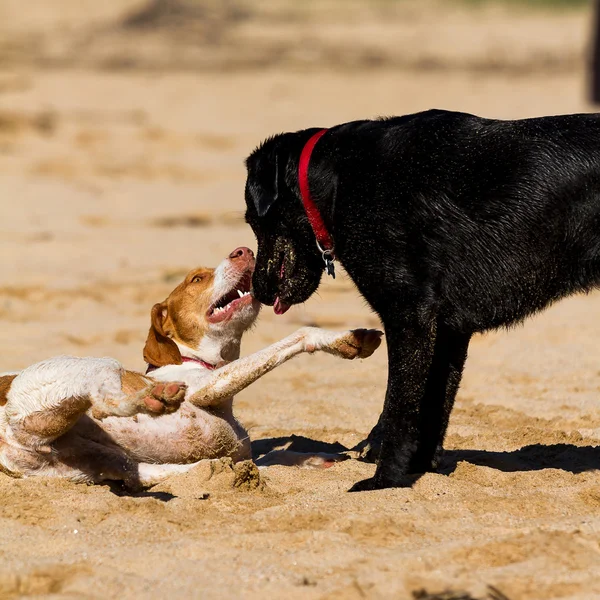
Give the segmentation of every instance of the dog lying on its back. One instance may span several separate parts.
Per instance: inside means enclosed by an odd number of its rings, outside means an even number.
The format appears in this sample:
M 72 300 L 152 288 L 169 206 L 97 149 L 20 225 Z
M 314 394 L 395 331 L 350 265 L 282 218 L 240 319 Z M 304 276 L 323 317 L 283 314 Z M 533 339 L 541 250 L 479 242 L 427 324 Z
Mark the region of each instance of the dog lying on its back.
M 153 485 L 171 474 L 188 471 L 201 459 L 230 457 L 235 461 L 251 458 L 250 442 L 247 432 L 234 416 L 232 407 L 234 395 L 277 366 L 303 352 L 324 351 L 343 358 L 368 357 L 379 346 L 381 333 L 373 330 L 358 330 L 339 333 L 305 327 L 271 347 L 239 360 L 241 336 L 255 321 L 261 306 L 249 293 L 255 258 L 248 248 L 237 248 L 216 269 L 202 268 L 192 270 L 165 301 L 152 307 L 151 325 L 144 351 L 148 367 L 147 375 L 124 370 L 118 362 L 111 359 L 60 357 L 38 363 L 20 372 L 0 377 L 0 469 L 16 476 L 42 475 L 64 477 L 78 481 L 95 482 L 120 479 L 130 488 Z M 295 455 L 293 464 L 314 463 L 315 455 Z
M 292 305 L 306 301 L 317 288 L 330 255 L 337 257 L 385 326 L 389 362 L 388 386 L 381 419 L 370 437 L 371 455 L 379 461 L 375 476 L 354 486 L 356 490 L 412 485 L 414 475 L 436 468 L 472 334 L 516 323 L 563 297 L 600 286 L 600 115 L 582 114 L 510 121 L 484 119 L 468 114 L 434 110 L 412 115 L 347 123 L 325 130 L 311 129 L 277 135 L 267 140 L 247 158 L 246 219 L 254 231 L 259 245 L 253 284 L 257 299 L 281 313 Z M 317 248 L 316 237 L 333 244 L 324 254 Z

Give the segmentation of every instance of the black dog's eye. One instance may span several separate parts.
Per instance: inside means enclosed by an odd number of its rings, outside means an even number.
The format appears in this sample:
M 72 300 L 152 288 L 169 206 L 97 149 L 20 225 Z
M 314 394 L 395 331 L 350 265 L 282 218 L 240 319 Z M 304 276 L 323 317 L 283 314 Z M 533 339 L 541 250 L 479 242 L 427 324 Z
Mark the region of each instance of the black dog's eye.
M 197 283 L 202 281 L 202 276 L 197 275 L 192 279 L 192 283 Z

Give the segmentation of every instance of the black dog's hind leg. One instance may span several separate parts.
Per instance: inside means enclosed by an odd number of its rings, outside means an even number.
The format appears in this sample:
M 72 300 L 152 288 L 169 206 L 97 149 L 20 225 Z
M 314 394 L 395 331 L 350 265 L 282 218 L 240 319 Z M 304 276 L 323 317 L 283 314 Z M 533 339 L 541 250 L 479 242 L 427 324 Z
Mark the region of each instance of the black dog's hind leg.
M 417 319 L 400 322 L 397 318 L 383 319 L 388 347 L 388 386 L 382 414 L 379 423 L 383 436 L 377 469 L 373 478 L 362 481 L 354 485 L 351 491 L 357 491 L 390 487 L 402 487 L 411 485 L 414 479 L 409 477 L 421 438 L 420 408 L 425 391 L 434 354 L 436 331 L 435 320 L 426 325 L 419 324 Z
M 409 468 L 410 473 L 425 472 L 436 468 L 443 452 L 443 444 L 450 416 L 461 379 L 471 335 L 454 331 L 443 324 L 438 324 L 433 357 L 424 394 L 419 407 L 420 434 L 417 452 Z M 383 435 L 384 413 L 366 439 L 355 447 L 364 459 L 374 462 L 379 460 Z
M 409 467 L 409 473 L 422 473 L 436 468 L 443 451 L 443 443 L 451 413 L 462 375 L 471 334 L 462 333 L 454 331 L 442 323 L 438 323 L 434 352 L 426 388 L 420 405 L 419 420 L 420 439 L 417 451 Z

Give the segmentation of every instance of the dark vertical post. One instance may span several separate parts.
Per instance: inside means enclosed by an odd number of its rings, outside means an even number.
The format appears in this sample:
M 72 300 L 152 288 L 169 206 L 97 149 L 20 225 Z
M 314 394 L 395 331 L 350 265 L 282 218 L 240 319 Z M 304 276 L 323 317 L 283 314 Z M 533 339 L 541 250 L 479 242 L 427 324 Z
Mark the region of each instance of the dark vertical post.
M 592 36 L 593 36 L 591 48 L 590 73 L 590 94 L 592 103 L 600 104 L 600 0 L 596 0 L 594 10 Z

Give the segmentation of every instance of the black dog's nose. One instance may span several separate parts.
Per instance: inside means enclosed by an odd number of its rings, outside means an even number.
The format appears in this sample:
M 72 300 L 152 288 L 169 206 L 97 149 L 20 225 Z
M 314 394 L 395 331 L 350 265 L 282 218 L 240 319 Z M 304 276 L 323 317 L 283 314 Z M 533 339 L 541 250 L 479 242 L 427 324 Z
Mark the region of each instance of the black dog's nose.
M 254 254 L 252 250 L 246 247 L 238 247 L 229 255 L 229 259 L 233 260 L 241 258 L 253 258 Z

